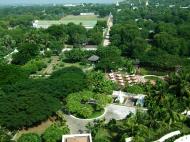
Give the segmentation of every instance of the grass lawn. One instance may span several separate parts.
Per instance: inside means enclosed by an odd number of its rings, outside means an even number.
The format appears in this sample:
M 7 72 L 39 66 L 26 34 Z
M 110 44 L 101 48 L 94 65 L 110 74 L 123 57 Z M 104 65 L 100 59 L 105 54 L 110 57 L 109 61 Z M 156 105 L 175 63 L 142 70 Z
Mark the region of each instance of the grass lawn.
M 82 117 L 75 115 L 77 114 L 71 114 L 74 116 L 78 118 L 85 119 L 93 119 L 98 117 L 102 115 L 103 115 L 103 114 L 105 110 L 100 110 L 102 111 L 96 111 L 92 113 L 92 115 L 86 118 L 80 118 Z
M 104 113 L 103 109 L 102 111 L 95 112 L 87 119 L 91 119 L 96 118 L 100 116 Z
M 79 16 L 69 15 L 64 17 L 60 20 L 38 20 L 38 25 L 40 25 L 40 27 L 44 27 L 54 25 L 64 24 L 73 23 L 78 25 L 78 24 L 82 23 L 82 25 L 86 27 L 87 26 L 94 27 L 96 24 L 98 20 L 107 20 L 107 16 L 106 18 L 99 18 L 95 15 L 89 16 Z
M 60 69 L 64 67 L 71 67 L 72 66 L 80 68 L 84 71 L 92 70 L 94 68 L 90 65 L 82 65 L 79 63 L 68 63 L 62 62 L 56 66 L 56 69 Z
M 146 77 L 145 78 L 145 79 L 158 81 L 162 81 L 163 80 L 155 76 L 148 76 Z
M 144 67 L 140 68 L 140 74 L 143 75 L 151 75 L 164 76 L 172 72 L 170 71 L 171 72 L 167 71 L 160 71 L 149 68 L 145 68 Z

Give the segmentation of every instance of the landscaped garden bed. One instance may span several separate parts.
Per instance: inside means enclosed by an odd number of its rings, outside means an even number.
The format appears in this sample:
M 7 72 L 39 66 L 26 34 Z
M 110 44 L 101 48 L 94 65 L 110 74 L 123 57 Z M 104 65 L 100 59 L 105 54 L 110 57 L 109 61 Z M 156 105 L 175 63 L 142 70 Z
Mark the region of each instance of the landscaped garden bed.
M 78 118 L 84 119 L 88 119 L 95 118 L 101 116 L 104 112 L 104 108 L 110 101 L 111 103 L 111 98 L 103 94 L 94 94 L 93 92 L 87 91 L 82 91 L 82 92 L 70 94 L 67 98 L 67 100 L 66 109 L 74 116 Z

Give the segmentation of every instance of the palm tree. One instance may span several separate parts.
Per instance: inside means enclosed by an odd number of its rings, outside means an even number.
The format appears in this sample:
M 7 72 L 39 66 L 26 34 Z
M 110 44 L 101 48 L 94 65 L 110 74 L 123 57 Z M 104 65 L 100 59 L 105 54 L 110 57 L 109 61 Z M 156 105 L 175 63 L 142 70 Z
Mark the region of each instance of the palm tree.
M 188 73 L 181 72 L 179 73 L 173 74 L 170 78 L 169 83 L 170 87 L 169 88 L 170 90 L 175 92 L 177 97 L 190 97 L 190 74 Z
M 180 121 L 181 120 L 181 116 L 180 113 L 176 112 L 175 110 L 176 106 L 177 108 L 176 103 L 177 105 L 176 101 L 173 100 L 173 97 L 167 97 L 164 102 L 164 106 L 161 111 L 162 111 L 162 120 L 163 120 L 167 123 L 169 124 L 169 128 L 170 130 L 170 126 L 175 123 Z

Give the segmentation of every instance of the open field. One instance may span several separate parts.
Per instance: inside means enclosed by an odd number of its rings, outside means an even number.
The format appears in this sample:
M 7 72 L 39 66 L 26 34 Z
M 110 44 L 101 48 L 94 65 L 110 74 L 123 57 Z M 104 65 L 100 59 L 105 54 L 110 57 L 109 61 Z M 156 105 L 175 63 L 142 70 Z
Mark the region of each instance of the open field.
M 59 20 L 37 20 L 37 22 L 36 23 L 38 28 L 47 28 L 52 25 L 56 25 L 65 24 L 65 25 L 69 23 L 73 23 L 79 25 L 77 24 L 81 24 L 85 27 L 94 27 L 96 24 L 98 20 L 105 20 L 108 18 L 99 18 L 95 15 L 90 16 L 86 15 L 88 16 L 79 16 L 69 15 L 67 16 L 66 16 Z

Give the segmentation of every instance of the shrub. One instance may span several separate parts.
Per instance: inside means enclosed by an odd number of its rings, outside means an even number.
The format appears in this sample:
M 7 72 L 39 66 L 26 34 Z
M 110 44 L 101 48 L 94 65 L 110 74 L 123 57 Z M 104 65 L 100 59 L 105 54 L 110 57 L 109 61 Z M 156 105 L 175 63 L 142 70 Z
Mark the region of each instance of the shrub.
M 23 134 L 18 140 L 18 142 L 41 142 L 41 139 L 39 135 L 34 133 L 30 133 L 26 134 Z

